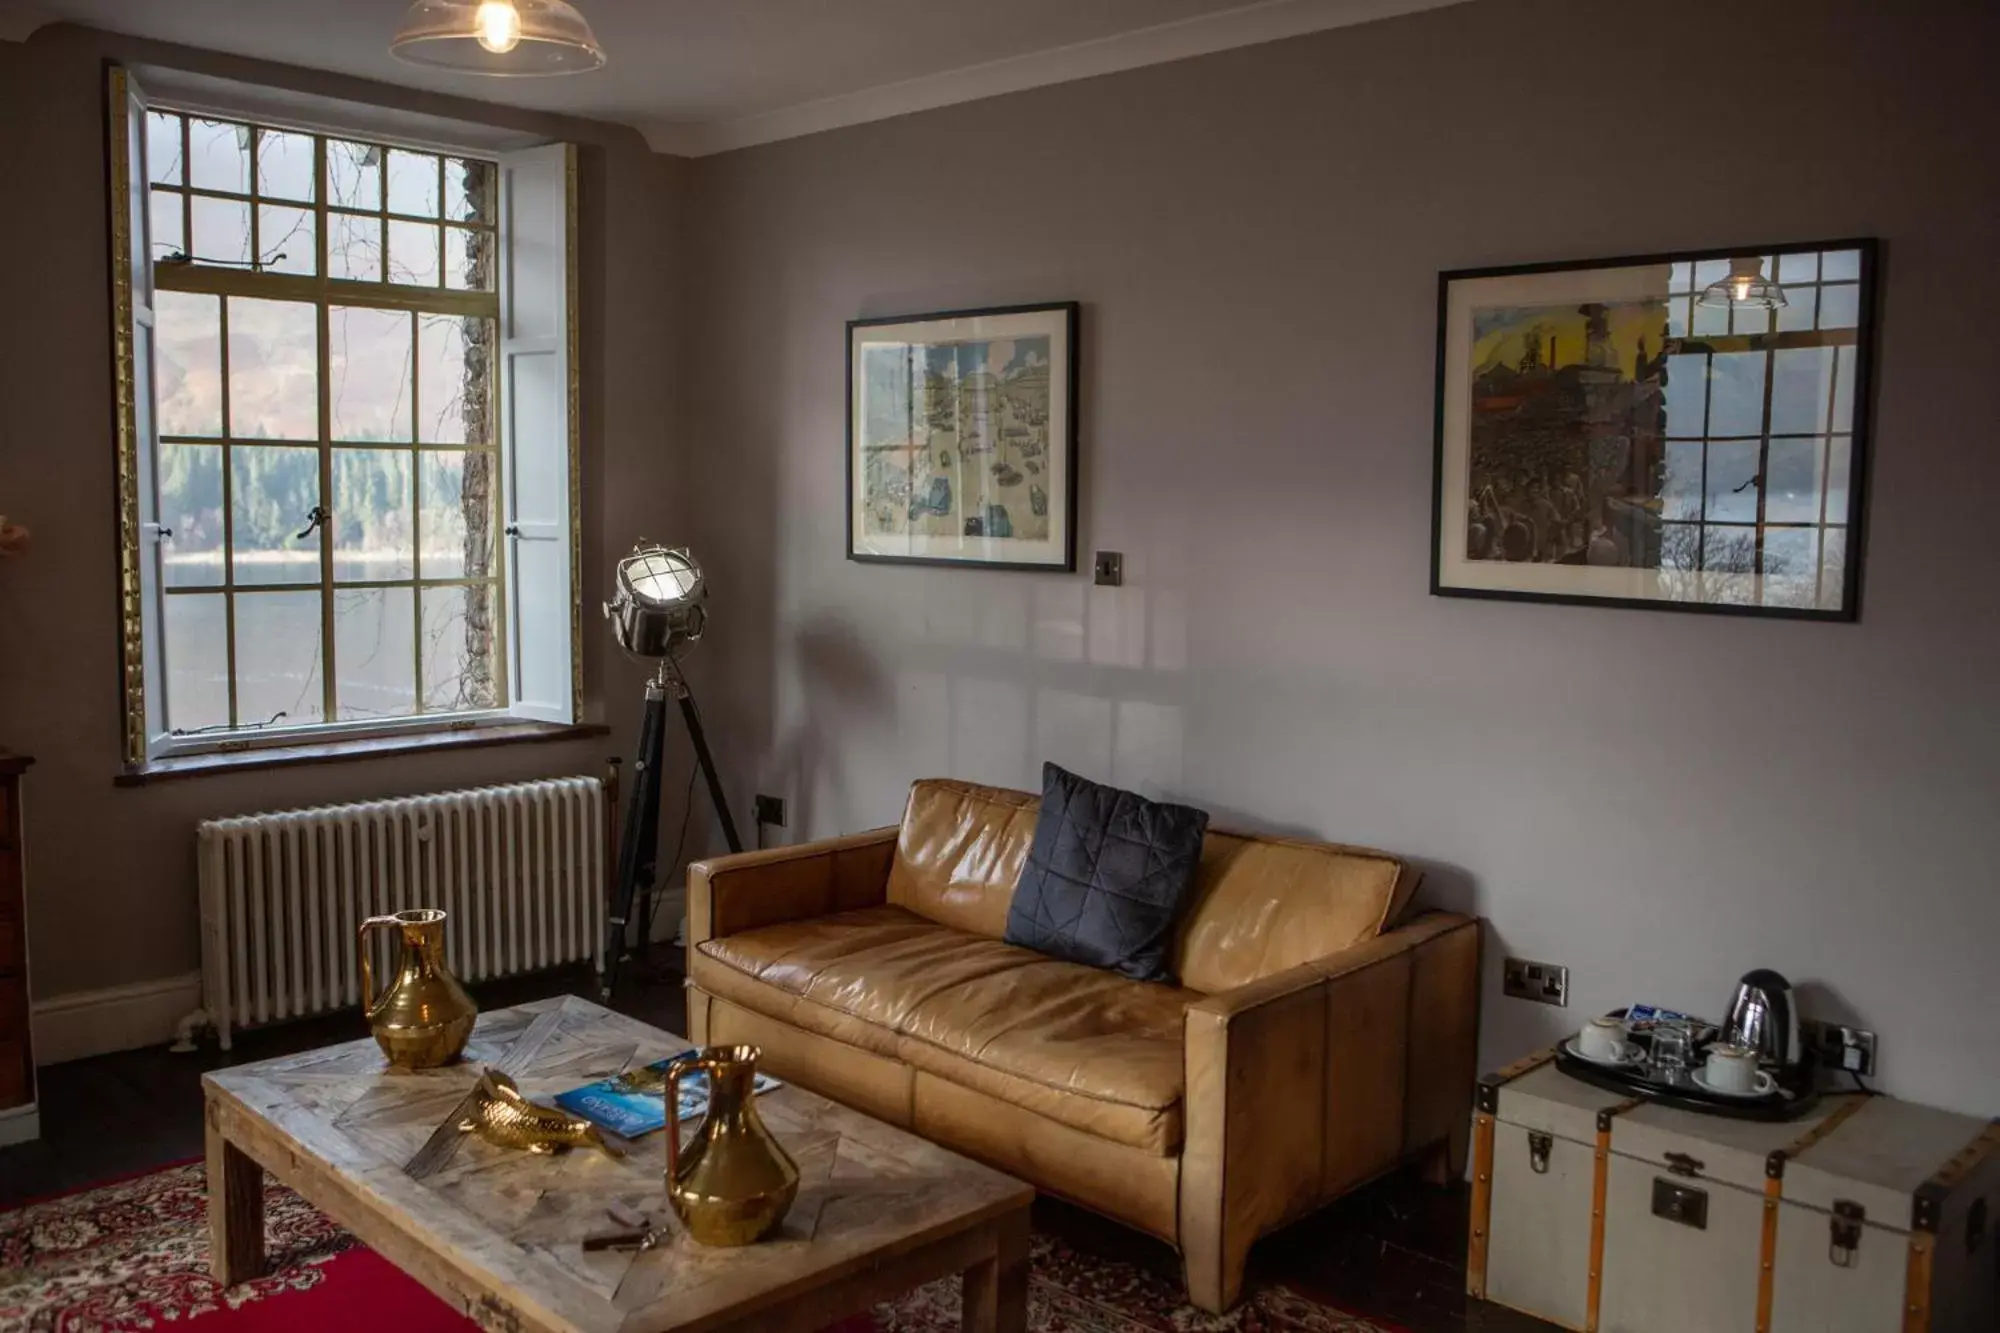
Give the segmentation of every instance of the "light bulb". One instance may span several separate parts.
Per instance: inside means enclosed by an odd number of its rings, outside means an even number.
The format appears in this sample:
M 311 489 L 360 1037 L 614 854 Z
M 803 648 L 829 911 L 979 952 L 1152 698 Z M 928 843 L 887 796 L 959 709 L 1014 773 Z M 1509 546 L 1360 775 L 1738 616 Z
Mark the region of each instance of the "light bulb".
M 476 37 L 481 47 L 495 54 L 503 54 L 517 47 L 521 34 L 520 17 L 511 0 L 481 0 L 475 15 Z
M 1740 276 L 1732 280 L 1732 291 L 1733 299 L 1738 302 L 1744 302 L 1748 300 L 1751 294 L 1752 282 L 1750 278 Z

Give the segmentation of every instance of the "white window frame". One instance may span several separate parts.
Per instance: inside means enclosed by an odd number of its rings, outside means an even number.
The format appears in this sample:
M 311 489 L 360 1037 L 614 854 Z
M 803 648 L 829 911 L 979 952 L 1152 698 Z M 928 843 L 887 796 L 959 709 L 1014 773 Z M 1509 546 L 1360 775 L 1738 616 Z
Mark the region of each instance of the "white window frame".
M 496 517 L 508 542 L 497 549 L 505 640 L 497 649 L 508 697 L 496 709 L 177 735 L 167 730 L 163 572 L 156 488 L 157 435 L 153 400 L 153 293 L 144 94 L 131 70 L 110 69 L 110 155 L 124 761 L 130 770 L 180 755 L 472 729 L 527 720 L 564 725 L 581 720 L 578 300 L 576 239 L 577 155 L 573 144 L 503 148 L 385 132 L 379 110 L 342 122 L 339 103 L 328 103 L 326 115 L 284 109 L 306 100 L 271 91 L 203 81 L 244 94 L 234 99 L 175 97 L 161 109 L 498 162 L 500 170 L 497 469 L 501 488 Z

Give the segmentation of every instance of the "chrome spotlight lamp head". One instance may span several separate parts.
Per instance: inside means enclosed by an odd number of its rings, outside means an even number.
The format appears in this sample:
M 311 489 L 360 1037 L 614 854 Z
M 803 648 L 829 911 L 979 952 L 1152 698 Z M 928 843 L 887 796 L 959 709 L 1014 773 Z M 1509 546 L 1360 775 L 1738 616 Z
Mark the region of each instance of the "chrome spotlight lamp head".
M 612 622 L 615 639 L 629 655 L 651 659 L 675 659 L 701 637 L 705 626 L 707 589 L 700 569 L 686 548 L 668 548 L 643 541 L 615 565 L 615 597 L 603 605 L 604 616 Z

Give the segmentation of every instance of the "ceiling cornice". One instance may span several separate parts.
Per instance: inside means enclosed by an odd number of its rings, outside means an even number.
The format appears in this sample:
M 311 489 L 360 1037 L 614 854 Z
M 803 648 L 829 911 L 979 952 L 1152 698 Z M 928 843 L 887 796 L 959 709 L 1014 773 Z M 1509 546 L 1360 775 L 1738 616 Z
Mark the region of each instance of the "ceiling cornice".
M 933 74 L 734 119 L 694 123 L 652 122 L 638 125 L 655 151 L 680 156 L 704 156 L 951 105 L 1467 2 L 1463 0 L 1263 0 L 1245 7 L 1135 30 L 1085 42 Z

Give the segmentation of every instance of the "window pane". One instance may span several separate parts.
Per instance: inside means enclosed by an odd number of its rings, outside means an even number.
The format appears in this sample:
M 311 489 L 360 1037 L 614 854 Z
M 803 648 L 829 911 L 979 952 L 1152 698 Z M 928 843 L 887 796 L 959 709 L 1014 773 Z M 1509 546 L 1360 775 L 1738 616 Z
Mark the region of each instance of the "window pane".
M 1772 354 L 1771 434 L 1816 434 L 1824 431 L 1831 396 L 1835 349 L 1830 347 L 1781 349 Z
M 1703 476 L 1702 467 L 1703 445 L 1698 441 L 1678 441 L 1666 444 L 1664 474 L 1661 490 L 1662 518 L 1669 520 L 1692 520 L 1701 518 Z
M 196 263 L 246 265 L 251 258 L 250 214 L 248 202 L 196 196 L 191 201 L 192 242 L 188 251 Z
M 267 197 L 308 202 L 314 199 L 314 157 L 312 136 L 269 129 L 259 129 L 257 158 L 258 192 Z
M 1765 518 L 1771 522 L 1819 522 L 1822 478 L 1820 473 L 1822 441 L 1815 439 L 1775 439 L 1770 442 L 1766 465 Z M 1831 515 L 1838 522 L 1845 515 Z
M 439 228 L 431 224 L 392 220 L 388 225 L 389 261 L 389 282 L 424 287 L 438 287 L 440 278 L 440 245 Z
M 219 586 L 223 581 L 223 515 L 222 446 L 166 443 L 159 446 L 158 470 L 159 520 L 173 534 L 161 544 L 165 586 Z
M 222 430 L 220 299 L 214 296 L 161 290 L 155 294 L 155 388 L 158 428 L 161 435 L 221 436 Z
M 445 579 L 485 577 L 491 570 L 495 489 L 494 457 L 491 453 L 448 450 L 428 450 L 420 452 L 420 578 Z
M 1669 436 L 1699 438 L 1704 434 L 1706 401 L 1706 356 L 1701 354 L 1674 355 L 1668 359 L 1665 393 L 1665 414 L 1664 433 Z
M 1819 256 L 1817 252 L 1800 252 L 1780 256 L 1776 276 L 1780 284 L 1788 287 L 1797 284 L 1809 284 L 1817 281 Z
M 258 244 L 262 263 L 267 271 L 312 276 L 317 270 L 315 216 L 312 210 L 281 205 L 260 205 Z
M 1781 331 L 1801 331 L 1814 329 L 1817 309 L 1818 289 L 1809 285 L 1787 290 L 1787 304 L 1778 309 L 1776 326 Z
M 338 212 L 329 215 L 328 258 L 328 277 L 374 282 L 382 280 L 382 240 L 380 218 Z
M 436 219 L 439 212 L 439 158 L 430 154 L 391 149 L 387 159 L 388 197 L 388 212 Z
M 318 338 L 316 309 L 312 303 L 233 297 L 228 302 L 230 432 L 236 438 L 298 439 L 318 439 Z
M 1839 433 L 1853 430 L 1853 409 L 1855 385 L 1857 374 L 1857 349 L 1851 345 L 1838 348 L 1835 388 L 1832 405 L 1831 429 Z
M 1762 334 L 1771 331 L 1773 311 L 1766 309 L 1748 306 L 1732 307 L 1731 315 L 1732 331 L 1738 334 Z
M 1675 296 L 1668 302 L 1667 337 L 1682 338 L 1689 334 L 1689 312 L 1692 298 L 1685 296 Z
M 1764 385 L 1767 356 L 1762 352 L 1716 354 L 1711 362 L 1709 437 L 1758 435 L 1763 427 Z
M 413 319 L 409 312 L 356 307 L 331 306 L 328 311 L 330 395 L 333 439 L 360 441 L 408 441 L 412 438 L 413 410 L 411 396 Z
M 167 726 L 173 731 L 187 732 L 228 725 L 228 636 L 226 598 L 223 594 L 174 595 L 164 598 L 164 644 L 167 702 Z
M 1789 529 L 1778 528 L 1766 530 L 1762 556 L 1764 579 L 1761 599 L 1765 605 L 1810 607 L 1816 604 L 1819 572 L 1819 530 L 1815 528 Z
M 1711 523 L 1720 521 L 1755 522 L 1757 507 L 1757 488 L 1755 484 L 1760 447 L 1752 440 L 1709 444 L 1708 451 L 1705 516 Z
M 339 590 L 334 593 L 337 720 L 408 716 L 416 711 L 415 594 L 411 587 Z
M 424 709 L 433 712 L 497 707 L 494 598 L 490 584 L 421 589 Z
M 1846 528 L 1827 528 L 1822 535 L 1820 603 L 1821 609 L 1839 609 L 1843 601 L 1846 559 L 1847 533 Z
M 334 578 L 342 581 L 373 581 L 413 578 L 411 457 L 408 451 L 337 449 L 332 452 L 333 508 L 335 517 Z M 338 666 L 344 677 L 346 666 L 343 658 Z
M 1857 249 L 1824 253 L 1822 257 L 1822 281 L 1855 281 L 1860 277 L 1860 253 Z
M 320 504 L 318 449 L 305 447 L 236 445 L 231 448 L 232 569 L 236 584 L 315 583 L 320 579 L 321 535 L 316 529 L 299 538 L 310 524 L 310 511 Z
M 151 253 L 155 260 L 174 253 L 185 251 L 183 197 L 178 191 L 155 189 L 151 195 L 149 221 Z
M 147 117 L 147 163 L 149 179 L 153 182 L 168 184 L 182 184 L 181 116 L 169 112 L 149 111 Z
M 1705 259 L 1697 262 L 1694 267 L 1692 285 L 1696 293 L 1728 276 L 1731 262 L 1727 259 Z
M 493 234 L 448 226 L 445 230 L 445 286 L 457 290 L 492 290 L 492 252 L 496 242 Z
M 381 150 L 375 146 L 336 140 L 326 140 L 327 203 L 343 207 L 377 211 L 381 206 L 381 184 L 380 180 Z
M 453 221 L 476 222 L 493 225 L 497 217 L 495 169 L 492 163 L 475 160 L 453 158 L 445 162 L 446 200 L 446 218 Z
M 312 590 L 237 594 L 235 601 L 235 634 L 238 726 L 255 726 L 259 724 L 297 725 L 321 721 L 324 711 L 321 669 L 321 592 Z
M 426 443 L 483 444 L 491 443 L 490 388 L 492 322 L 470 317 L 423 314 L 419 316 L 418 372 L 419 441 Z
M 1819 327 L 1823 329 L 1842 328 L 1852 328 L 1858 326 L 1859 310 L 1859 288 L 1854 283 L 1822 287 L 1820 296 Z
M 1729 328 L 1730 307 L 1702 305 L 1697 299 L 1693 307 L 1692 333 L 1696 336 L 1712 336 L 1726 334 Z
M 1829 523 L 1845 523 L 1849 520 L 1850 498 L 1851 439 L 1847 437 L 1833 437 L 1828 441 L 1826 471 L 1827 483 L 1827 517 Z
M 1692 265 L 1687 261 L 1680 261 L 1671 264 L 1669 268 L 1669 290 L 1673 292 L 1684 292 L 1690 289 L 1692 278 Z
M 1708 572 L 1752 573 L 1756 566 L 1755 527 L 1709 526 L 1703 532 L 1703 569 Z
M 249 129 L 244 125 L 198 118 L 189 119 L 189 183 L 197 188 L 247 194 L 250 189 L 249 158 Z

